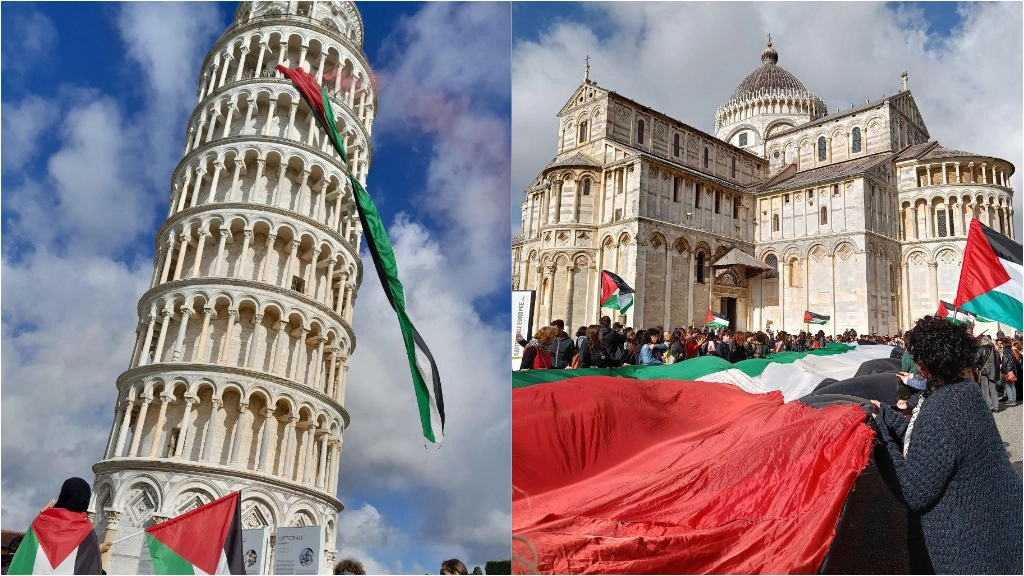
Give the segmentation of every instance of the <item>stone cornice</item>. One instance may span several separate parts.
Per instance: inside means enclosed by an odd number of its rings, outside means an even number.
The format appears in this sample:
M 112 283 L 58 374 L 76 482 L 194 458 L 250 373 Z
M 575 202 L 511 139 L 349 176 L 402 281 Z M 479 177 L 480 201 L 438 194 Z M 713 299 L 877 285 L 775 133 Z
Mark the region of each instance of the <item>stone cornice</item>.
M 926 193 L 930 192 L 934 193 L 938 189 L 954 187 L 960 189 L 972 188 L 981 189 L 991 189 L 1005 193 L 1012 197 L 1014 192 L 1013 188 L 998 185 L 990 183 L 953 183 L 941 184 L 918 186 L 907 189 L 901 189 L 899 192 L 901 196 L 906 195 L 909 197 L 915 196 L 922 191 Z M 953 193 L 959 193 L 959 191 Z
M 344 509 L 343 503 L 333 495 L 326 492 L 264 473 L 231 467 L 171 458 L 155 458 L 122 457 L 103 460 L 93 465 L 94 474 L 112 474 L 118 472 L 153 471 L 166 472 L 176 472 L 188 474 L 203 473 L 222 478 L 235 478 L 239 480 L 259 483 L 290 491 L 317 500 L 326 502 L 340 511 Z
M 167 231 L 182 221 L 211 210 L 236 210 L 251 214 L 259 212 L 267 212 L 296 220 L 327 234 L 344 248 L 348 250 L 356 263 L 356 286 L 360 286 L 363 273 L 363 264 L 354 245 L 348 241 L 340 234 L 313 219 L 285 209 L 262 204 L 239 202 L 225 203 L 203 204 L 182 210 L 166 219 L 157 232 L 155 238 L 156 251 L 159 252 L 161 245 L 161 240 L 165 238 Z
M 377 89 L 376 80 L 361 45 L 354 45 L 351 40 L 337 32 L 319 25 L 309 17 L 294 15 L 280 15 L 276 16 L 259 16 L 246 23 L 234 24 L 227 29 L 210 49 L 200 68 L 199 82 L 202 82 L 202 71 L 206 70 L 212 59 L 230 43 L 237 38 L 251 32 L 263 32 L 276 26 L 302 28 L 327 37 L 348 49 L 351 54 L 360 61 L 368 78 L 371 88 L 376 96 Z M 360 27 L 363 23 L 359 17 Z
M 229 286 L 239 288 L 246 288 L 252 291 L 270 292 L 277 296 L 298 301 L 302 306 L 315 308 L 336 323 L 347 332 L 351 343 L 350 353 L 354 352 L 356 347 L 356 336 L 351 326 L 339 315 L 329 307 L 302 294 L 267 283 L 235 278 L 210 276 L 168 281 L 149 289 L 140 297 L 137 311 L 140 318 L 147 317 L 143 312 L 144 304 L 161 293 L 170 292 L 177 292 L 190 287 L 218 287 Z
M 249 78 L 243 78 L 237 81 L 230 80 L 202 99 L 195 107 L 185 127 L 197 125 L 198 120 L 208 108 L 210 102 L 222 96 L 230 90 L 251 84 L 268 84 L 285 86 L 293 93 L 296 102 L 301 101 L 302 98 L 289 80 L 283 78 L 265 77 L 253 77 Z M 363 137 L 367 151 L 368 160 L 372 160 L 372 146 L 370 136 L 363 122 L 358 119 L 350 106 L 340 100 L 336 96 L 330 95 L 331 101 L 336 104 L 331 107 L 336 111 L 344 111 L 351 120 L 353 125 L 357 126 Z M 273 137 L 280 139 L 292 141 L 283 137 Z M 306 145 L 299 143 L 300 147 Z
M 235 366 L 224 366 L 215 364 L 180 362 L 164 362 L 131 368 L 120 375 L 115 383 L 119 394 L 129 380 L 159 374 L 171 374 L 177 372 L 199 373 L 204 372 L 239 378 L 245 378 L 256 381 L 265 382 L 281 388 L 307 396 L 336 411 L 342 417 L 346 430 L 350 423 L 350 415 L 344 407 L 333 399 L 319 391 L 306 385 L 268 373 Z

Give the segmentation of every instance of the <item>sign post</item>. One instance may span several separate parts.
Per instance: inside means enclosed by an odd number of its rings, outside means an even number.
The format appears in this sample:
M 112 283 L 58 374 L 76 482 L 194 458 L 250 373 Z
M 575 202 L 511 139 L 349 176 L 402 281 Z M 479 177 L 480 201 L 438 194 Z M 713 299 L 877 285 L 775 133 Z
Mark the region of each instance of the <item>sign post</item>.
M 273 566 L 273 573 L 285 575 L 313 575 L 320 574 L 323 562 L 324 534 L 323 526 L 313 526 L 309 527 L 286 527 L 278 528 L 276 537 Z
M 512 295 L 512 335 L 521 334 L 526 338 L 533 334 L 533 315 L 536 291 L 530 290 L 513 290 Z M 513 342 L 512 357 L 512 370 L 518 370 L 522 360 L 523 349 L 517 342 Z

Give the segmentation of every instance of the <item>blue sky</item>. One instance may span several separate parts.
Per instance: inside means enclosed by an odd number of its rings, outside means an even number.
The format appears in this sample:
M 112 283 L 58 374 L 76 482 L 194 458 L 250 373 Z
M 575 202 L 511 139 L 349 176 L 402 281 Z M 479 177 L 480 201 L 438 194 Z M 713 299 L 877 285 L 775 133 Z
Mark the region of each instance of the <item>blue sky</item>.
M 347 406 L 353 417 L 342 454 L 339 496 L 347 507 L 339 519 L 340 554 L 353 554 L 379 572 L 435 572 L 441 560 L 459 556 L 471 566 L 508 555 L 510 512 L 509 400 L 504 346 L 492 345 L 508 322 L 508 208 L 510 125 L 509 13 L 507 4 L 357 3 L 364 21 L 366 54 L 378 80 L 380 102 L 372 136 L 373 158 L 367 186 L 390 230 L 413 319 L 437 358 L 445 387 L 448 423 L 442 448 L 423 446 L 407 369 L 393 359 L 401 350 L 400 335 L 371 266 L 366 266 L 353 324 L 360 343 L 352 358 Z M 2 396 L 3 528 L 21 530 L 67 476 L 93 477 L 89 467 L 101 453 L 109 431 L 116 380 L 132 351 L 138 297 L 148 288 L 154 252 L 154 234 L 166 215 L 171 170 L 180 158 L 187 118 L 195 103 L 199 66 L 214 41 L 231 23 L 236 3 L 4 3 L 2 22 L 2 208 Z

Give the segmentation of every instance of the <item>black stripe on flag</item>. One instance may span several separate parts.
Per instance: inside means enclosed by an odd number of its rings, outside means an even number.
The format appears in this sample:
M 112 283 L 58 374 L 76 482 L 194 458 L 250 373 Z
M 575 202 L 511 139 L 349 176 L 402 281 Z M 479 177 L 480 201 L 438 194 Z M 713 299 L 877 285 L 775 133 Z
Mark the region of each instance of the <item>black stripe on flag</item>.
M 233 575 L 237 574 L 242 575 L 246 574 L 244 563 L 244 552 L 242 540 L 242 530 L 241 515 L 242 501 L 240 492 L 236 492 L 236 497 L 235 510 L 232 519 L 231 526 L 227 534 L 224 544 L 224 551 L 228 565 L 229 573 Z
M 987 240 L 998 258 L 1019 265 L 1024 265 L 1024 247 L 1020 244 L 1016 243 L 1006 236 L 997 232 L 979 221 L 981 227 Z
M 79 575 L 94 574 L 100 574 L 102 566 L 101 556 L 99 550 L 98 538 L 94 532 L 90 532 L 79 545 L 76 556 L 73 574 Z M 41 547 L 37 554 L 43 554 Z

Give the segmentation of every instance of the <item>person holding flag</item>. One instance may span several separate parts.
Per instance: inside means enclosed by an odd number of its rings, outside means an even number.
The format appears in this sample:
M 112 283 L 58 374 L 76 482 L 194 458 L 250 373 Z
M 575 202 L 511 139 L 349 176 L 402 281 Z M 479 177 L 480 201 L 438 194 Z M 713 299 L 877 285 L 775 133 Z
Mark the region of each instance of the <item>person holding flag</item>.
M 100 544 L 86 513 L 91 496 L 91 489 L 88 481 L 74 476 L 63 483 L 58 499 L 48 504 L 33 521 L 8 568 L 8 574 L 102 574 L 101 555 L 110 549 L 111 542 Z

